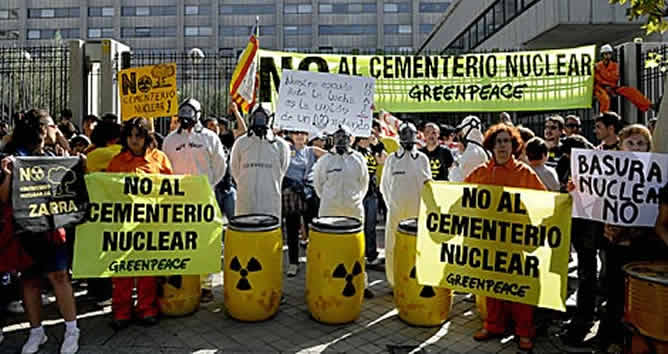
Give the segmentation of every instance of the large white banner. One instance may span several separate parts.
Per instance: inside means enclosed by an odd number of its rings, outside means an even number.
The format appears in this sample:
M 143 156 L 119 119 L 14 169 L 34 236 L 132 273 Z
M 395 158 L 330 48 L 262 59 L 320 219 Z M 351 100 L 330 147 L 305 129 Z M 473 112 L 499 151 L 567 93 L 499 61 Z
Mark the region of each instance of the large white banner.
M 573 194 L 573 216 L 623 226 L 654 226 L 658 215 L 659 191 L 668 179 L 668 154 L 623 152 L 619 151 L 587 150 L 574 149 L 571 156 L 571 172 L 576 188 Z
M 278 127 L 285 130 L 304 131 L 311 133 L 332 133 L 341 125 L 345 125 L 352 129 L 353 135 L 369 137 L 372 123 L 372 110 L 375 78 L 302 71 L 283 70 L 280 86 L 279 97 L 276 113 L 276 122 Z

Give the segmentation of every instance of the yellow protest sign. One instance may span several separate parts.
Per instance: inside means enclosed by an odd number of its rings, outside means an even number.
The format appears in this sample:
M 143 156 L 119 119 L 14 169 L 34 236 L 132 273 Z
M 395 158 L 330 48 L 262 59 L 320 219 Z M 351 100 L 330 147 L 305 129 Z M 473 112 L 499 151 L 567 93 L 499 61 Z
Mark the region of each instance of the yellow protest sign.
M 202 274 L 220 271 L 222 216 L 212 191 L 205 176 L 140 175 L 113 173 L 93 173 L 85 177 L 90 199 L 90 206 L 86 222 L 76 227 L 76 235 L 73 274 L 74 278 L 89 277 L 165 275 L 186 274 Z
M 176 63 L 164 63 L 162 64 L 126 69 L 119 72 L 118 77 L 119 90 L 121 99 L 121 112 L 122 120 L 128 120 L 135 117 L 153 118 L 157 117 L 172 116 L 178 113 L 178 105 L 176 71 Z
M 419 284 L 441 287 L 563 311 L 565 307 L 570 240 L 572 203 L 570 195 L 533 190 L 497 186 L 434 182 L 426 184 L 422 192 L 418 223 L 417 258 L 417 276 Z

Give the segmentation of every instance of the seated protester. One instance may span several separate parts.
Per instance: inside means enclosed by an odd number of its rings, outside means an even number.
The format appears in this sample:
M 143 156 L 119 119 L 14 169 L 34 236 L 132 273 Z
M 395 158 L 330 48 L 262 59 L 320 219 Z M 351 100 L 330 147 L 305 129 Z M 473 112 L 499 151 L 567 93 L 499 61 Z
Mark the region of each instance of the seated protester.
M 47 276 L 53 288 L 59 309 L 65 321 L 66 330 L 61 348 L 61 353 L 74 353 L 78 350 L 79 332 L 76 319 L 76 310 L 71 283 L 67 272 L 69 262 L 64 229 L 59 229 L 53 232 L 39 233 L 22 232 L 15 237 L 19 238 L 23 248 L 32 259 L 33 263 L 21 276 L 23 292 L 23 301 L 31 328 L 29 336 L 22 349 L 22 353 L 36 353 L 41 345 L 45 344 L 48 339 L 42 326 L 41 315 L 41 295 L 43 275 Z M 43 149 L 47 137 L 49 126 L 53 124 L 53 120 L 46 110 L 30 110 L 23 119 L 17 122 L 12 140 L 5 150 L 8 154 L 15 156 L 54 156 Z M 2 171 L 5 177 L 0 188 L 0 202 L 7 203 L 11 201 L 11 181 L 13 157 L 7 157 L 2 160 Z
M 147 119 L 138 117 L 125 122 L 121 132 L 122 151 L 110 161 L 107 172 L 119 172 L 145 174 L 172 174 L 173 172 L 170 161 L 164 153 L 152 147 L 153 139 L 149 131 L 150 127 Z M 112 326 L 117 330 L 127 327 L 132 319 L 133 305 L 132 291 L 136 279 L 137 297 L 137 305 L 135 309 L 135 316 L 143 325 L 155 325 L 158 321 L 158 286 L 156 277 L 147 276 L 145 277 L 112 277 L 113 289 L 112 303 L 113 319 Z
M 668 182 L 660 191 L 660 208 L 656 223 L 656 232 L 662 239 L 667 246 L 668 244 Z
M 72 137 L 69 142 L 71 150 L 71 155 L 74 156 L 78 156 L 84 153 L 84 152 L 88 147 L 91 143 L 89 139 L 84 135 L 78 135 L 73 137 Z
M 536 173 L 545 186 L 551 191 L 556 192 L 560 192 L 560 185 L 556 173 L 554 169 L 545 165 L 548 158 L 548 148 L 543 139 L 539 137 L 535 137 L 526 142 L 524 150 L 525 150 L 528 163 Z
M 606 306 L 606 313 L 601 322 L 599 329 L 599 337 L 608 353 L 621 353 L 624 335 L 624 328 L 622 322 L 622 318 L 624 310 L 625 292 L 625 279 L 623 266 L 631 262 L 640 261 L 647 261 L 665 259 L 667 250 L 664 243 L 658 236 L 653 227 L 637 227 L 633 226 L 625 227 L 606 224 L 604 228 L 604 235 L 608 242 L 605 260 L 606 264 L 606 280 L 608 299 Z M 650 152 L 653 144 L 648 128 L 638 124 L 633 124 L 619 131 L 619 145 L 621 151 L 644 152 Z
M 493 126 L 486 132 L 483 144 L 486 150 L 492 151 L 493 158 L 475 169 L 466 177 L 464 182 L 541 190 L 547 190 L 538 177 L 529 166 L 514 157 L 515 153 L 522 148 L 523 143 L 517 129 L 502 123 Z M 495 298 L 487 297 L 486 302 L 488 314 L 484 322 L 484 327 L 474 334 L 474 339 L 478 341 L 487 340 L 502 335 L 505 331 L 510 316 L 515 324 L 515 333 L 519 338 L 519 349 L 524 350 L 531 350 L 533 346 L 532 338 L 535 334 L 535 327 L 533 318 L 534 306 Z

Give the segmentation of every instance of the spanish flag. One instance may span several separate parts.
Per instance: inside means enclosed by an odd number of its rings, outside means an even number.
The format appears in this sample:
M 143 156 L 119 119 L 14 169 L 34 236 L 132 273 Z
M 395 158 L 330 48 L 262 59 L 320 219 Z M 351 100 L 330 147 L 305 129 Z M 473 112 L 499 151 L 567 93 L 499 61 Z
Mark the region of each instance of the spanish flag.
M 258 63 L 257 58 L 257 53 L 259 46 L 259 41 L 256 36 L 255 26 L 251 34 L 248 45 L 243 51 L 233 74 L 230 86 L 230 95 L 232 99 L 238 106 L 242 113 L 248 112 L 253 106 L 256 100 L 256 94 L 258 82 L 257 73 L 258 75 L 257 67 Z

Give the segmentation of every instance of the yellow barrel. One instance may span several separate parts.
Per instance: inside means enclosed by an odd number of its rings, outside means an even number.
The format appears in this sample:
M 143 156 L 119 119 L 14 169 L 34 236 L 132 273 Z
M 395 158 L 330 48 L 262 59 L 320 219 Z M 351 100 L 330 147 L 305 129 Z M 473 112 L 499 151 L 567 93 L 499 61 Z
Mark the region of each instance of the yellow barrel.
M 227 312 L 232 317 L 239 320 L 252 322 L 265 320 L 275 315 L 278 310 L 282 293 L 282 251 L 283 243 L 279 220 L 276 216 L 252 214 L 236 216 L 230 219 L 225 237 L 223 282 L 224 292 L 224 300 Z
M 486 302 L 487 296 L 475 295 L 476 302 L 476 306 L 479 313 L 480 317 L 483 321 L 486 320 L 487 314 L 487 304 Z
M 200 279 L 200 275 L 174 275 L 165 277 L 165 282 L 162 284 L 161 295 L 158 299 L 159 308 L 161 313 L 167 316 L 182 316 L 194 313 L 199 307 L 201 294 Z
M 402 220 L 398 227 L 395 244 L 394 271 L 395 276 L 394 301 L 399 313 L 399 317 L 408 324 L 416 326 L 438 326 L 445 322 L 451 308 L 451 289 L 419 285 L 417 281 L 416 270 L 417 218 Z
M 305 294 L 308 307 L 313 318 L 320 322 L 331 324 L 338 324 L 351 322 L 358 318 L 361 310 L 365 285 L 365 261 L 364 254 L 365 246 L 361 222 L 355 218 L 343 217 L 322 217 L 313 219 L 310 228 L 310 235 L 309 246 L 307 250 L 306 287 Z

